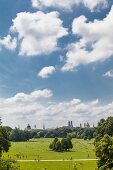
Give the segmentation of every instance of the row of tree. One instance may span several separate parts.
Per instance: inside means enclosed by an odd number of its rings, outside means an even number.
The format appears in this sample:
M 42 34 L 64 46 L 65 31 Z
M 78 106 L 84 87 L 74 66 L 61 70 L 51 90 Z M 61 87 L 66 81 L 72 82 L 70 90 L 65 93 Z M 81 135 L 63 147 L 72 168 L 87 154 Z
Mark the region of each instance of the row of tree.
M 8 127 L 8 129 L 10 133 L 10 140 L 13 141 L 17 142 L 20 141 L 26 141 L 33 138 L 76 138 L 87 139 L 91 139 L 95 137 L 95 128 L 82 128 L 78 127 L 74 128 L 65 127 L 61 127 L 59 128 L 48 130 L 30 130 L 32 131 L 21 130 L 17 128 L 16 127 L 13 131 L 13 129 L 9 129 Z

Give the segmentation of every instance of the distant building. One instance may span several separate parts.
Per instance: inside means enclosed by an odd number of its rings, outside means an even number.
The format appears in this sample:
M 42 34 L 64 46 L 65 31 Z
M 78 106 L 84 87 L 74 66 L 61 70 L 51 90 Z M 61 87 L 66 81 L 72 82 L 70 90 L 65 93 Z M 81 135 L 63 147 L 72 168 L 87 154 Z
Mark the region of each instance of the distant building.
M 80 128 L 82 128 L 82 124 L 80 122 Z
M 90 128 L 90 125 L 87 121 L 87 128 Z
M 0 126 L 2 124 L 2 120 L 0 116 Z
M 31 130 L 31 127 L 29 123 L 25 129 L 25 130 L 29 130 L 27 131 Z
M 45 130 L 45 124 L 43 124 L 43 130 Z
M 88 123 L 84 123 L 84 128 L 90 128 L 90 124 L 87 122 Z
M 68 121 L 68 126 L 69 128 L 73 128 L 73 122 L 72 121 Z

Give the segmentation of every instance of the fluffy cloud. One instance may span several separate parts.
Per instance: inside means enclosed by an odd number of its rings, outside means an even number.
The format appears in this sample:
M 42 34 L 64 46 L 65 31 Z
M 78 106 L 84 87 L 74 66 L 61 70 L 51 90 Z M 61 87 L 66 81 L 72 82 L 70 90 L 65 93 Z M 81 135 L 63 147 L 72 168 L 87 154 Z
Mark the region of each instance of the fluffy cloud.
M 51 66 L 46 67 L 42 68 L 42 69 L 38 74 L 39 77 L 44 78 L 48 78 L 49 76 L 55 72 L 55 67 Z
M 72 27 L 73 34 L 74 34 L 80 38 L 79 42 L 73 43 L 69 45 L 67 55 L 66 53 L 67 60 L 66 58 L 66 63 L 62 69 L 64 71 L 72 70 L 74 68 L 82 64 L 88 64 L 94 62 L 101 61 L 101 62 L 113 56 L 113 36 L 112 32 L 113 26 L 113 5 L 111 9 L 111 10 L 107 16 L 102 20 L 95 20 L 92 22 L 88 22 L 86 17 L 85 16 L 81 16 L 77 18 L 75 18 L 73 22 Z
M 108 77 L 109 77 L 113 78 L 113 70 L 110 70 L 106 72 L 103 76 Z
M 68 120 L 73 120 L 73 121 L 75 125 L 79 125 L 79 123 L 83 123 L 89 121 L 91 124 L 96 123 L 100 119 L 104 117 L 110 116 L 112 115 L 113 107 L 113 101 L 112 103 L 104 104 L 104 105 L 97 100 L 92 101 L 88 102 L 84 102 L 79 99 L 74 98 L 74 99 L 68 101 L 56 102 L 50 101 L 50 97 L 52 96 L 52 91 L 46 89 L 41 91 L 40 90 L 32 92 L 33 93 L 27 94 L 21 93 L 17 94 L 13 97 L 6 99 L 0 99 L 0 112 L 4 123 L 11 126 L 17 126 L 19 123 L 21 127 L 25 127 L 25 126 L 28 122 L 34 125 L 34 124 L 38 124 L 38 127 L 45 122 L 48 124 L 48 127 L 53 127 L 57 126 L 64 125 L 66 124 Z M 46 100 L 41 100 L 41 98 L 43 98 Z
M 43 89 L 45 90 L 38 90 L 33 92 L 29 94 L 21 93 L 16 94 L 15 96 L 7 99 L 6 100 L 7 103 L 10 103 L 15 102 L 13 103 L 20 102 L 33 102 L 33 101 L 38 99 L 41 98 L 48 98 L 52 96 L 53 95 L 51 90 L 47 89 Z
M 31 0 L 32 2 L 32 6 L 36 8 L 49 7 L 54 7 L 58 8 L 69 9 L 69 10 L 74 6 L 76 6 L 82 4 L 91 10 L 93 10 L 97 8 L 97 9 L 101 7 L 102 9 L 102 7 L 106 7 L 107 5 L 107 0 Z
M 58 49 L 57 44 L 58 40 L 64 36 L 68 34 L 67 29 L 63 27 L 63 24 L 59 17 L 59 13 L 57 12 L 51 12 L 46 14 L 40 11 L 39 11 L 35 13 L 25 12 L 18 13 L 16 18 L 13 20 L 13 24 L 10 30 L 13 32 L 18 33 L 18 39 L 19 39 L 21 43 L 20 48 L 20 55 L 28 55 L 26 56 L 35 55 L 48 54 Z
M 16 46 L 17 46 L 17 42 L 16 38 L 13 38 L 9 35 L 7 35 L 7 36 L 1 39 L 0 40 L 0 46 L 1 48 L 4 47 L 9 50 L 15 50 Z

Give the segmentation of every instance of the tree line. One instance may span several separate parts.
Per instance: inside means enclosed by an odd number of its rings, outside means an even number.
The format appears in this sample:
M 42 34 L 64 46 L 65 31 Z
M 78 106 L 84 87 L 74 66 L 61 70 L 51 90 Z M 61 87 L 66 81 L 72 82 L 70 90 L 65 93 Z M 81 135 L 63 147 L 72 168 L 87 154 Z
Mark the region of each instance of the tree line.
M 95 128 L 90 128 L 92 127 L 87 128 L 75 127 L 76 128 L 62 127 L 53 129 L 45 130 L 32 130 L 28 131 L 26 130 L 22 130 L 18 128 L 12 129 L 10 129 L 7 127 L 9 129 L 10 139 L 12 141 L 19 142 L 24 141 L 28 141 L 29 139 L 36 138 L 77 138 L 86 140 L 89 139 L 89 140 L 95 137 L 96 133 L 95 135 Z

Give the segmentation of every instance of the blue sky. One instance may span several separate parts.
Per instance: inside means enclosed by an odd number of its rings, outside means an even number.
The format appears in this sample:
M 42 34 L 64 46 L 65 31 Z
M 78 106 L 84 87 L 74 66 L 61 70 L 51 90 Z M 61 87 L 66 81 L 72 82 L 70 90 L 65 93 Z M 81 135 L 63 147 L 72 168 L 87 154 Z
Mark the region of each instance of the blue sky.
M 102 0 L 93 2 L 92 1 L 85 0 L 78 4 L 76 0 L 64 1 L 65 0 L 58 1 L 54 0 L 50 2 L 46 0 L 45 1 L 35 0 L 9 0 L 1 0 L 0 3 L 0 107 L 1 105 L 0 114 L 4 123 L 13 127 L 19 125 L 24 128 L 28 122 L 41 128 L 44 122 L 47 127 L 53 127 L 65 125 L 68 120 L 73 120 L 75 125 L 77 125 L 82 122 L 89 121 L 96 123 L 101 117 L 105 117 L 112 115 L 113 87 L 113 37 L 112 33 L 113 27 L 113 5 L 112 1 Z M 91 119 L 96 116 L 94 121 Z

